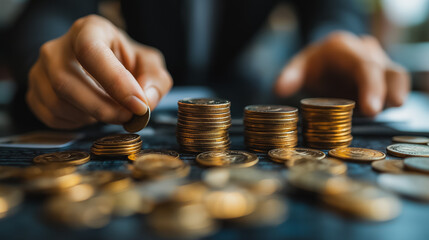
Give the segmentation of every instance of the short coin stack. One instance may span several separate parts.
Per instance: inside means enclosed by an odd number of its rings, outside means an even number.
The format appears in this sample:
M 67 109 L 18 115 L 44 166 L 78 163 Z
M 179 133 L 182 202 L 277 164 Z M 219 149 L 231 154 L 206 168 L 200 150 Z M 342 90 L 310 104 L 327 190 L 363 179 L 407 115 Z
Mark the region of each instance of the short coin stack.
M 125 156 L 138 153 L 141 149 L 142 141 L 139 135 L 135 134 L 116 134 L 105 137 L 99 139 L 94 142 L 91 148 L 91 152 L 95 155 L 104 156 Z
M 303 138 L 305 143 L 308 147 L 324 149 L 330 149 L 347 146 L 351 144 L 353 138 L 351 134 L 352 120 L 352 116 L 355 102 L 351 100 L 328 98 L 309 98 L 301 100 L 301 105 L 303 128 Z
M 244 112 L 245 139 L 245 143 L 248 149 L 259 152 L 266 152 L 274 148 L 291 147 L 296 147 L 298 139 L 297 134 L 298 109 L 293 107 L 277 105 L 251 105 L 245 107 Z
M 219 150 L 229 150 L 230 142 L 228 131 L 231 125 L 230 102 L 226 100 L 214 99 L 200 98 L 198 99 L 183 99 L 178 102 L 178 119 L 176 133 L 177 140 L 182 150 L 190 152 L 199 152 Z

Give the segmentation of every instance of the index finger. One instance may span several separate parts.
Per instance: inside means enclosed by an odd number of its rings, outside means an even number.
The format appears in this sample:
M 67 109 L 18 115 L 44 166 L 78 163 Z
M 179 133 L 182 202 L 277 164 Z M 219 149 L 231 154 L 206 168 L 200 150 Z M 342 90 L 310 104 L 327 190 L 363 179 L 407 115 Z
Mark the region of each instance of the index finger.
M 114 44 L 118 44 L 119 38 L 114 35 L 119 33 L 111 30 L 106 33 L 109 30 L 99 27 L 90 26 L 83 27 L 76 37 L 73 44 L 73 50 L 77 59 L 85 70 L 96 79 L 108 94 L 116 101 L 137 115 L 142 115 L 146 113 L 147 109 L 146 98 L 142 89 L 134 77 L 130 72 L 119 60 L 113 52 L 110 46 Z

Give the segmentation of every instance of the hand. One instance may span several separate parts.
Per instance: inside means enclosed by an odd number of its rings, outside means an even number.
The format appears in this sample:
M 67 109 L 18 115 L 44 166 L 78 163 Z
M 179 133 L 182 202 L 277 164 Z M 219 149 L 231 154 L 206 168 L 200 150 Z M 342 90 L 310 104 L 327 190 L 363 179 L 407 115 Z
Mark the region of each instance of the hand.
M 382 111 L 383 107 L 399 106 L 403 104 L 410 89 L 410 79 L 405 69 L 392 62 L 384 52 L 376 39 L 370 36 L 358 37 L 348 33 L 338 32 L 332 34 L 322 41 L 309 46 L 293 58 L 283 69 L 274 87 L 274 91 L 280 96 L 288 96 L 296 92 L 302 87 L 318 96 L 331 96 L 356 99 L 361 112 L 367 116 L 373 116 Z
M 27 97 L 27 102 L 32 110 L 39 119 L 52 128 L 67 129 L 73 129 L 99 121 L 107 123 L 118 124 L 128 121 L 133 114 L 142 115 L 146 113 L 148 105 L 153 109 L 172 86 L 172 79 L 165 67 L 163 56 L 158 50 L 136 43 L 107 20 L 98 16 L 91 15 L 77 20 L 65 35 L 45 43 L 40 50 L 39 58 L 30 70 Z

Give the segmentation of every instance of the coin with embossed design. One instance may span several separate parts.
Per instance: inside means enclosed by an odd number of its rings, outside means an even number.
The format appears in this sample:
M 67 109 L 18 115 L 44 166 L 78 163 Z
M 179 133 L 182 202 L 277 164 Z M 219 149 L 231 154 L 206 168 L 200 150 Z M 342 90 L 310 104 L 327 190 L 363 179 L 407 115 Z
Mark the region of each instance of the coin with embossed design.
M 351 161 L 359 161 L 368 162 L 385 159 L 386 155 L 384 153 L 376 150 L 363 148 L 351 147 L 343 147 L 339 148 L 336 148 L 329 151 L 329 155 L 332 157 Z

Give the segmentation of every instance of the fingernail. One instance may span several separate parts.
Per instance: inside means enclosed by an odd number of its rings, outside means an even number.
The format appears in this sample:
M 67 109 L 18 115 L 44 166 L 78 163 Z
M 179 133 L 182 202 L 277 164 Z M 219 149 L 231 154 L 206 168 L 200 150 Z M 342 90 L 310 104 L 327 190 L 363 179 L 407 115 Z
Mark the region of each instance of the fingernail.
M 160 99 L 160 95 L 158 90 L 154 87 L 150 87 L 146 89 L 145 88 L 145 93 L 148 100 L 151 105 L 156 106 L 158 103 Z
M 372 110 L 373 110 L 374 114 L 374 115 L 380 112 L 381 110 L 382 112 L 383 104 L 380 98 L 375 96 L 373 97 L 372 97 L 370 102 Z
M 147 105 L 140 99 L 135 96 L 129 96 L 125 101 L 127 106 L 134 114 L 139 115 L 143 115 L 146 113 L 147 109 Z

